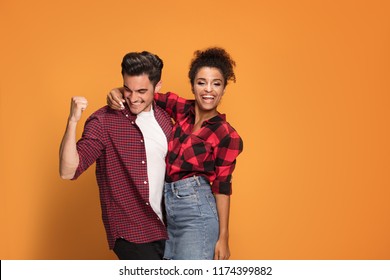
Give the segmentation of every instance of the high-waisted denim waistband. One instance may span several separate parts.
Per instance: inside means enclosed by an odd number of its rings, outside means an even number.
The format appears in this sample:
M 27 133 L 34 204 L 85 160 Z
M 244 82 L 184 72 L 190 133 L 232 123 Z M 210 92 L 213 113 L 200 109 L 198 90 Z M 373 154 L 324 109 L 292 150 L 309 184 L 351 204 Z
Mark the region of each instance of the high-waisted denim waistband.
M 184 186 L 199 186 L 197 187 L 206 186 L 210 187 L 210 184 L 208 180 L 201 176 L 197 176 L 195 175 L 192 177 L 187 178 L 172 182 L 166 182 L 166 184 L 177 187 Z

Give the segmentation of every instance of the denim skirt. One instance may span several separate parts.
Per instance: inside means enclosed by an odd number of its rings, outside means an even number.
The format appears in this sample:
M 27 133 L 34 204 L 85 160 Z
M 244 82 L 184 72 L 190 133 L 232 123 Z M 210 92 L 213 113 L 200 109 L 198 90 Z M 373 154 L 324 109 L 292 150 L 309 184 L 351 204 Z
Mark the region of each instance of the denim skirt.
M 215 246 L 219 235 L 219 225 L 216 204 L 214 196 L 211 191 L 211 187 L 208 181 L 201 177 L 194 176 L 189 178 L 170 183 L 165 183 L 164 190 L 164 194 L 167 219 L 168 238 L 165 248 L 164 259 L 181 260 L 194 260 L 213 259 Z

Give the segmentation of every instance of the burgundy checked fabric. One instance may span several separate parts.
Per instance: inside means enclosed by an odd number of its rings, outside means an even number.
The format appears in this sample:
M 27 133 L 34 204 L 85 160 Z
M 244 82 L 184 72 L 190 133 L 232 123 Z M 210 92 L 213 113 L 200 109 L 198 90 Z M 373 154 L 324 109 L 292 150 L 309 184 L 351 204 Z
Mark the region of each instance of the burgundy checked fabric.
M 106 106 L 98 110 L 87 119 L 82 137 L 77 143 L 77 148 L 80 158 L 80 164 L 73 179 L 77 179 L 88 167 L 96 161 L 96 175 L 101 200 L 102 216 L 110 249 L 114 247 L 115 240 L 121 237 L 131 242 L 138 243 L 146 243 L 167 238 L 166 227 L 153 210 L 149 202 L 149 189 L 147 171 L 147 162 L 143 135 L 135 122 L 136 116 L 131 113 L 127 106 L 123 111 L 116 111 Z M 154 111 L 156 119 L 169 140 L 172 129 L 172 122 L 167 113 L 154 104 Z

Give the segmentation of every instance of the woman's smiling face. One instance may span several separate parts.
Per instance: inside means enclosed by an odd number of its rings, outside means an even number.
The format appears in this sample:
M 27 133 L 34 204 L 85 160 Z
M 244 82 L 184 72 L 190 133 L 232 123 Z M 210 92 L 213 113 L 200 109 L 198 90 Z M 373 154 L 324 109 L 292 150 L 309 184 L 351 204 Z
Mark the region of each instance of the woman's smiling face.
M 225 82 L 222 74 L 218 68 L 212 67 L 201 67 L 198 71 L 195 77 L 194 82 L 192 86 L 192 90 L 198 107 L 201 111 L 216 111 L 220 101 L 224 93 L 225 87 Z

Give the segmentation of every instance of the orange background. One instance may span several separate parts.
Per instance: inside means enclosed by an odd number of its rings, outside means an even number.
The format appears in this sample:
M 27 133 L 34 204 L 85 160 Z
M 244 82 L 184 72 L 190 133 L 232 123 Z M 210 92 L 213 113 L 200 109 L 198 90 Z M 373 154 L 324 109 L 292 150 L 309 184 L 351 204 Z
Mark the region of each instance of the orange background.
M 210 0 L 186 1 L 177 0 L 153 1 L 98 1 L 0 0 L 1 56 L 0 66 L 1 184 L 0 204 L 1 208 L 0 259 L 115 259 L 115 255 L 109 251 L 100 215 L 100 208 L 93 167 L 76 182 L 60 180 L 58 172 L 58 148 L 65 129 L 71 95 L 84 95 L 89 101 L 88 115 L 105 104 L 106 93 L 112 88 L 121 85 L 120 62 L 126 52 L 146 50 L 157 53 L 164 60 L 163 91 L 174 91 L 191 98 L 187 69 L 194 50 L 211 46 L 221 46 L 227 49 L 237 62 L 237 83 L 229 86 L 220 108 L 244 139 L 244 153 L 240 155 L 234 177 L 230 229 L 231 259 L 390 259 L 390 136 L 389 132 L 390 78 L 390 1 L 295 0 L 234 1 Z

